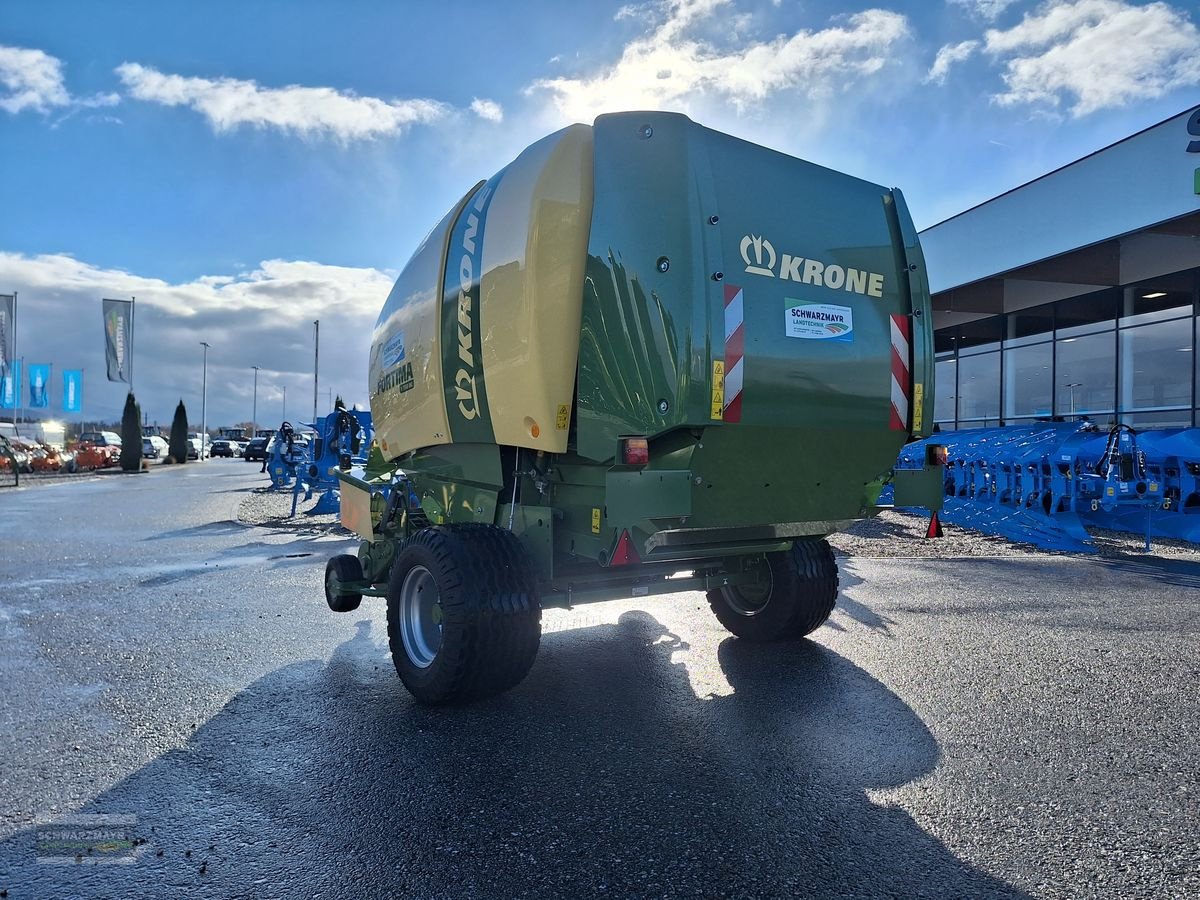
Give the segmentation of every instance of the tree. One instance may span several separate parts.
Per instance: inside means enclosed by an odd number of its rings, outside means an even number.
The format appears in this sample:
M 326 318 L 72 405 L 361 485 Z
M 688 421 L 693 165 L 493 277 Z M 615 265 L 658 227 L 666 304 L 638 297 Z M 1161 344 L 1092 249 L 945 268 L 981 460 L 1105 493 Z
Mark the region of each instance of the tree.
M 143 454 L 143 441 L 141 425 L 141 411 L 131 391 L 127 396 L 123 413 L 121 429 L 122 447 L 120 458 L 120 464 L 122 469 L 127 472 L 141 471 Z
M 169 458 L 179 463 L 186 463 L 188 456 L 188 419 L 186 409 L 181 399 L 175 411 L 171 427 L 169 441 Z

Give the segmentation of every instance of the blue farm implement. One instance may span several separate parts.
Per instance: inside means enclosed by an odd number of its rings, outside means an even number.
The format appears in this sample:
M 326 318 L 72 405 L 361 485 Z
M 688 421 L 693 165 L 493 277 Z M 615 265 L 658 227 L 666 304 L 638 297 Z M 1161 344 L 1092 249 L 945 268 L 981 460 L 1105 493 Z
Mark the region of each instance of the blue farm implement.
M 926 458 L 925 443 L 934 442 L 946 448 L 944 521 L 1048 549 L 1095 552 L 1087 527 L 1145 534 L 1147 551 L 1153 536 L 1200 543 L 1200 428 L 1136 431 L 1124 425 L 1103 431 L 1090 424 L 1041 423 L 1032 425 L 944 433 L 907 445 L 898 457 L 897 470 L 921 468 Z
M 305 460 L 306 452 L 301 444 L 297 443 L 294 429 L 290 422 L 284 421 L 266 450 L 265 468 L 269 475 L 272 489 L 278 490 L 288 487 L 295 482 L 298 470 Z
M 340 406 L 311 426 L 317 432 L 304 461 L 298 468 L 293 495 L 292 515 L 294 516 L 302 492 L 306 501 L 311 500 L 316 491 L 322 492 L 316 504 L 306 512 L 311 515 L 335 514 L 339 512 L 339 483 L 336 472 L 349 470 L 356 465 L 364 465 L 373 436 L 371 413 L 367 411 L 348 410 Z

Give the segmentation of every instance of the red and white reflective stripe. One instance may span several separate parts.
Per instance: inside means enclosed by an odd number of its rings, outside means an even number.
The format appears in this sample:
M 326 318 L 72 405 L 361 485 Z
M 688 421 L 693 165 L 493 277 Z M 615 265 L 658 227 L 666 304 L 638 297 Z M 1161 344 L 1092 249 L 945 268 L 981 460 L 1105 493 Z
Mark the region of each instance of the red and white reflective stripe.
M 742 396 L 743 389 L 744 328 L 743 289 L 727 283 L 724 287 L 724 323 L 725 357 L 724 397 L 723 422 L 738 422 L 741 418 Z
M 909 364 L 911 327 L 909 317 L 904 315 L 892 315 L 890 327 L 891 339 L 891 420 L 890 427 L 895 430 L 908 431 L 909 412 L 911 393 L 911 381 Z

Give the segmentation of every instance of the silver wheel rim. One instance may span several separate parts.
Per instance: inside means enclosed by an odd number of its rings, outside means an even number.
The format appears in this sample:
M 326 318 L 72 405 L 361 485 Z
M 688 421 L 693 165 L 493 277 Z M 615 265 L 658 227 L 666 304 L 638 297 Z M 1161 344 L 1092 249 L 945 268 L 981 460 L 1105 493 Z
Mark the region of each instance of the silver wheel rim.
M 403 646 L 410 661 L 418 668 L 427 668 L 434 661 L 442 642 L 442 612 L 439 593 L 435 579 L 428 569 L 419 565 L 413 567 L 405 576 L 401 589 L 399 616 L 399 624 Z
M 722 588 L 726 602 L 733 611 L 741 616 L 749 617 L 759 614 L 766 608 L 770 601 L 773 589 L 773 575 L 768 564 L 766 568 L 767 576 L 765 590 L 762 594 L 761 599 L 756 596 L 757 591 L 752 592 L 749 596 L 745 595 L 739 586 L 733 586 Z M 750 587 L 757 589 L 759 585 L 754 585 Z

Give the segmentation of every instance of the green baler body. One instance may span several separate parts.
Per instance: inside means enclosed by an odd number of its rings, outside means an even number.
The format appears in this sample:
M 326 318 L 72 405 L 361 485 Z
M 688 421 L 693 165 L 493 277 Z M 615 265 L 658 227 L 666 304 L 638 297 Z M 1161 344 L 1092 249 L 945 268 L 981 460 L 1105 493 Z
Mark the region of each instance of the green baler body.
M 674 563 L 732 558 L 780 548 L 796 537 L 822 536 L 874 512 L 879 487 L 905 441 L 924 434 L 934 390 L 928 284 L 916 233 L 900 193 L 699 126 L 680 114 L 626 113 L 599 117 L 586 135 L 572 130 L 590 181 L 568 205 L 542 202 L 519 224 L 530 229 L 526 246 L 553 224 L 548 208 L 586 238 L 586 259 L 564 260 L 564 271 L 579 271 L 583 282 L 524 286 L 522 311 L 579 322 L 577 347 L 552 341 L 572 377 L 570 406 L 559 404 L 556 423 L 536 412 L 519 419 L 519 401 L 496 393 L 540 348 L 525 345 L 520 320 L 489 319 L 489 299 L 508 284 L 486 270 L 491 236 L 513 228 L 492 219 L 505 186 L 509 205 L 522 171 L 517 164 L 468 194 L 419 251 L 409 269 L 439 273 L 422 308 L 407 268 L 379 318 L 372 351 L 372 409 L 383 434 L 404 435 L 409 402 L 414 422 L 426 427 L 431 402 L 442 402 L 429 444 L 391 438 L 400 453 L 381 452 L 371 473 L 376 484 L 404 472 L 429 522 L 484 521 L 510 527 L 524 538 L 547 582 L 570 570 L 607 568 L 625 531 L 640 561 Z M 395 359 L 394 347 L 424 308 L 430 310 L 430 337 L 410 353 L 416 376 Z M 470 210 L 481 214 L 482 261 L 455 260 Z M 649 465 L 621 465 L 621 440 L 632 435 L 649 439 Z M 534 267 L 493 252 L 491 260 L 528 274 Z M 399 381 L 393 369 L 418 386 L 409 395 L 388 394 Z M 480 442 L 478 434 L 494 415 L 496 439 Z M 419 397 L 425 369 L 430 379 L 430 398 Z

